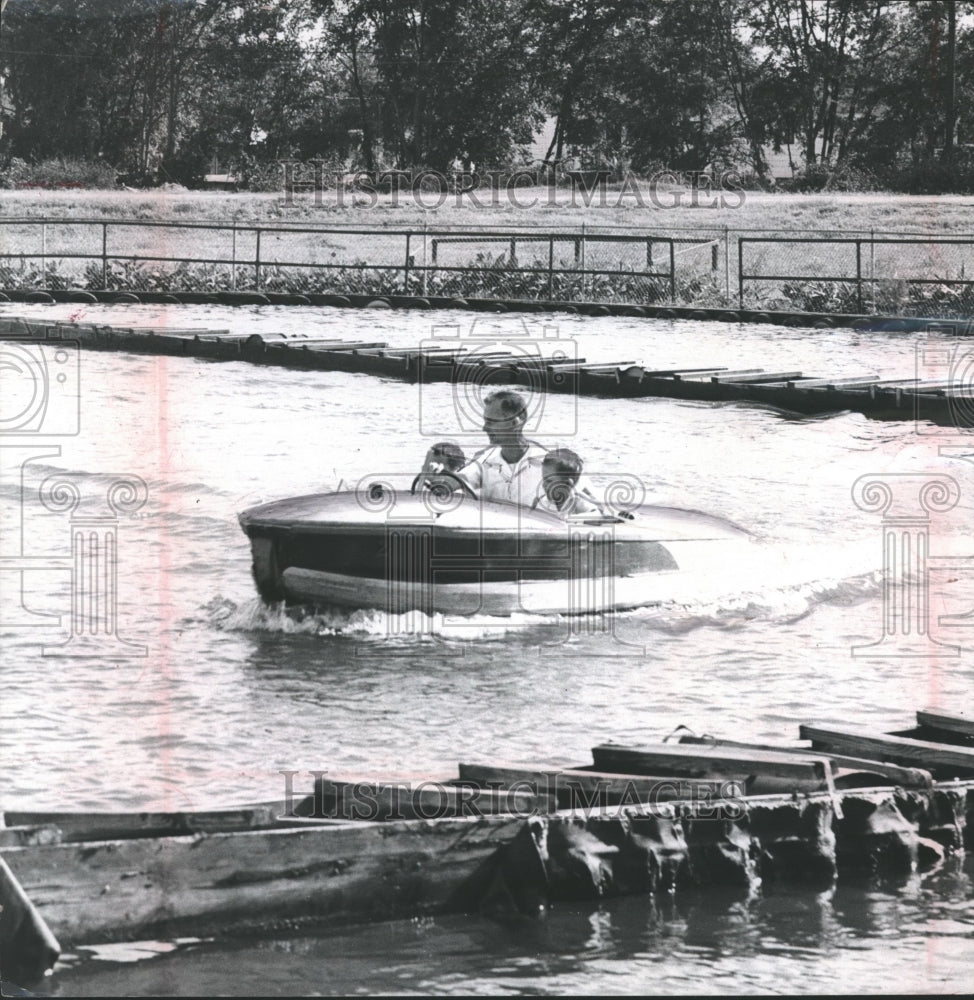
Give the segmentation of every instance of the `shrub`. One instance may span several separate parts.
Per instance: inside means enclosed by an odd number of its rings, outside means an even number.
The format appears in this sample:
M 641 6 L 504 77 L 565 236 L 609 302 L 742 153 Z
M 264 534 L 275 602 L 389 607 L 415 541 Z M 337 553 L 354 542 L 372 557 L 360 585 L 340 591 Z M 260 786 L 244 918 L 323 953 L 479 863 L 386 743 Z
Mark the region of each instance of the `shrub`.
M 0 171 L 0 187 L 11 188 L 39 187 L 44 188 L 112 188 L 116 187 L 116 172 L 114 167 L 101 160 L 92 161 L 75 158 L 52 158 L 33 163 L 14 157 L 4 170 Z

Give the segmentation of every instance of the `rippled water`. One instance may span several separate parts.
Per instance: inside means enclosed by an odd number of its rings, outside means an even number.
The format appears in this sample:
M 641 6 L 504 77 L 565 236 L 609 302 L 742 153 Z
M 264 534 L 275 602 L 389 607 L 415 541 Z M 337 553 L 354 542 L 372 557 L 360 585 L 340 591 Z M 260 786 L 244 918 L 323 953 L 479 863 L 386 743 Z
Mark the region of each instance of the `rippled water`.
M 969 702 L 974 633 L 938 619 L 974 608 L 971 438 L 960 433 L 846 414 L 800 420 L 761 406 L 548 397 L 531 436 L 578 450 L 595 479 L 638 475 L 651 502 L 691 507 L 730 518 L 761 538 L 746 565 L 716 565 L 698 589 L 617 617 L 614 635 L 574 635 L 558 617 L 427 621 L 419 634 L 378 612 L 326 612 L 298 621 L 257 602 L 237 512 L 257 502 L 326 489 L 369 475 L 411 475 L 435 437 L 453 436 L 473 451 L 482 435 L 461 433 L 475 399 L 441 384 L 422 387 L 364 376 L 266 369 L 244 364 L 86 352 L 80 356 L 81 429 L 0 482 L 5 511 L 16 511 L 23 488 L 24 552 L 53 559 L 66 556 L 69 521 L 34 500 L 41 482 L 66 473 L 95 504 L 117 475 L 138 474 L 149 486 L 146 507 L 119 522 L 119 632 L 148 651 L 143 658 L 87 660 L 40 654 L 67 637 L 68 582 L 65 571 L 28 573 L 24 600 L 33 611 L 66 616 L 48 635 L 2 622 L 4 808 L 190 808 L 279 798 L 284 768 L 405 778 L 455 773 L 458 760 L 581 763 L 599 741 L 662 738 L 678 725 L 735 738 L 795 738 L 798 723 L 815 719 L 892 729 L 908 726 L 917 707 L 958 708 Z M 519 932 L 467 918 L 366 928 L 347 935 L 227 948 L 198 944 L 132 967 L 91 962 L 54 976 L 66 991 L 191 992 L 194 975 L 216 992 L 383 992 L 698 992 L 910 988 L 890 970 L 912 970 L 919 989 L 969 988 L 973 907 L 967 874 L 954 873 L 886 892 L 842 888 L 830 899 L 792 895 L 660 915 L 639 900 L 556 914 L 543 926 Z M 158 313 L 149 307 L 86 308 L 79 318 L 266 332 L 283 329 L 410 345 L 431 337 L 479 336 L 526 351 L 543 334 L 586 359 L 803 371 L 809 374 L 913 376 L 915 335 L 558 316 L 471 318 L 470 314 L 212 307 Z M 881 517 L 855 507 L 851 486 L 859 476 L 951 475 L 962 490 L 957 507 L 930 520 L 933 637 L 963 647 L 957 657 L 853 658 L 850 647 L 878 640 L 881 629 Z M 68 318 L 71 308 L 3 306 L 5 312 Z M 7 609 L 21 598 L 9 584 L 0 594 Z

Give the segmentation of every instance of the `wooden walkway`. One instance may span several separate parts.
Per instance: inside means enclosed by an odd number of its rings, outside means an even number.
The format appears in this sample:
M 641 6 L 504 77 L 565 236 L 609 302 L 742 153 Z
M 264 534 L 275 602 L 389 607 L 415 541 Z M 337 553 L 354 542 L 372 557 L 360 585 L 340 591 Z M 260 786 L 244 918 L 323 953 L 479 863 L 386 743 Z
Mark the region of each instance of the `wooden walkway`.
M 619 398 L 661 397 L 716 402 L 751 402 L 805 415 L 855 411 L 875 419 L 906 421 L 921 420 L 947 426 L 974 427 L 974 383 L 945 380 L 890 379 L 867 373 L 857 377 L 832 378 L 795 370 L 777 371 L 755 367 L 733 370 L 720 366 L 687 368 L 641 366 L 628 361 L 597 364 L 545 354 L 529 357 L 498 351 L 486 353 L 473 346 L 458 348 L 391 348 L 383 341 L 353 341 L 283 333 L 244 336 L 227 330 L 127 328 L 81 323 L 48 323 L 39 320 L 10 317 L 0 319 L 0 341 L 76 341 L 82 348 L 205 358 L 216 361 L 239 361 L 290 368 L 360 373 L 417 382 L 513 383 L 535 391 Z

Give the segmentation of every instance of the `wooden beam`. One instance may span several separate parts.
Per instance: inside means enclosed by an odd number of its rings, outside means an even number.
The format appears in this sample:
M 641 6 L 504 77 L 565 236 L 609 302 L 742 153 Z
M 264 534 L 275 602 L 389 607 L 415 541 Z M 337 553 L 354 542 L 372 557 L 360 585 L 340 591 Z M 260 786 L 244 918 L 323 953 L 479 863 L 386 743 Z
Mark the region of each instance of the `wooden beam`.
M 810 378 L 787 382 L 789 388 L 797 388 L 803 390 L 813 388 L 833 389 L 859 385 L 860 386 L 867 385 L 879 382 L 880 376 L 860 376 L 840 379 L 832 379 L 824 378 L 820 379 Z
M 917 725 L 935 730 L 940 730 L 953 735 L 974 738 L 974 719 L 963 715 L 949 715 L 927 709 L 916 711 Z
M 680 800 L 695 801 L 710 801 L 730 797 L 738 800 L 744 792 L 743 782 L 732 788 L 724 781 L 625 774 L 566 768 L 553 768 L 542 765 L 502 766 L 468 764 L 460 763 L 458 784 L 471 784 L 477 787 L 497 789 L 521 788 L 554 797 L 560 810 L 603 805 L 650 804 Z
M 607 744 L 592 749 L 595 768 L 600 771 L 644 775 L 666 775 L 679 777 L 744 781 L 748 794 L 759 794 L 755 787 L 765 792 L 789 789 L 799 791 L 830 789 L 832 782 L 831 766 L 828 759 L 811 755 L 803 756 L 765 751 L 666 744 L 630 747 Z
M 32 900 L 4 859 L 0 857 L 0 912 L 2 919 L 0 926 L 0 953 L 5 977 L 9 979 L 14 977 L 28 981 L 39 979 L 52 968 L 62 950 L 59 942 Z
M 841 769 L 846 773 L 836 778 L 839 785 L 849 784 L 851 772 L 861 772 L 883 778 L 903 787 L 928 788 L 932 786 L 932 777 L 929 772 L 918 768 L 903 767 L 870 759 L 853 757 L 833 753 L 823 754 L 820 750 L 817 755 L 827 756 L 835 768 Z M 752 743 L 685 735 L 680 738 L 680 744 L 706 745 L 777 752 L 806 756 L 814 753 L 810 743 L 806 746 L 782 746 L 770 744 Z
M 134 839 L 5 849 L 4 858 L 43 918 L 65 946 L 117 940 L 139 940 L 155 934 L 204 936 L 273 928 L 285 920 L 340 923 L 436 913 L 478 904 L 464 890 L 497 850 L 513 839 L 526 825 L 523 816 L 456 817 L 430 822 L 310 824 L 294 828 L 194 836 Z
M 749 375 L 739 375 L 731 372 L 726 375 L 716 375 L 711 377 L 711 382 L 721 384 L 755 384 L 781 382 L 802 378 L 802 371 L 788 371 L 776 373 L 764 373 Z
M 938 743 L 856 729 L 840 729 L 818 725 L 800 725 L 801 738 L 812 740 L 813 749 L 841 753 L 927 769 L 937 778 L 964 777 L 974 774 L 974 748 L 954 747 Z
M 712 378 L 714 376 L 719 375 L 723 377 L 730 376 L 742 376 L 754 374 L 759 374 L 764 370 L 755 368 L 735 371 L 729 371 L 725 368 L 717 368 L 697 370 L 687 374 L 683 374 L 679 372 L 675 373 L 672 377 L 677 381 L 694 381 Z
M 199 833 L 229 832 L 272 827 L 276 825 L 276 810 L 271 805 L 193 812 L 174 812 L 170 813 L 11 811 L 4 814 L 8 826 L 52 826 L 61 830 L 64 843 L 103 840 L 169 836 Z
M 458 787 L 450 780 L 415 782 L 337 781 L 326 778 L 316 780 L 314 794 L 303 801 L 295 810 L 298 814 L 359 821 L 427 820 L 458 816 L 492 816 L 510 813 L 521 815 L 546 814 L 554 810 L 554 799 L 542 792 L 533 792 L 526 787 L 507 790 L 491 790 L 471 786 Z

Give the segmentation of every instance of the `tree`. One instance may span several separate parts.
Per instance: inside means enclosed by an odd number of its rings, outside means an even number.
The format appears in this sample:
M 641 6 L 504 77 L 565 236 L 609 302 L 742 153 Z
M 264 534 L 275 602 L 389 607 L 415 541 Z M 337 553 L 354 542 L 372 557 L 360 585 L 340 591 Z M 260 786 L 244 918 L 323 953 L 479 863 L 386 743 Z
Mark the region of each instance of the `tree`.
M 800 135 L 807 164 L 832 163 L 844 157 L 850 136 L 860 118 L 862 104 L 872 78 L 890 40 L 894 22 L 890 3 L 877 0 L 761 0 L 753 5 L 748 19 L 755 47 L 768 51 L 763 68 L 776 82 L 778 96 L 775 125 L 778 131 Z
M 418 0 L 405 4 L 392 0 L 319 0 L 318 8 L 329 26 L 332 53 L 342 62 L 357 101 L 366 159 L 374 161 L 376 143 L 390 151 L 397 167 L 431 166 L 441 169 L 462 151 L 479 163 L 505 160 L 518 143 L 526 143 L 541 117 L 538 99 L 531 89 L 531 36 L 521 14 L 523 0 Z

